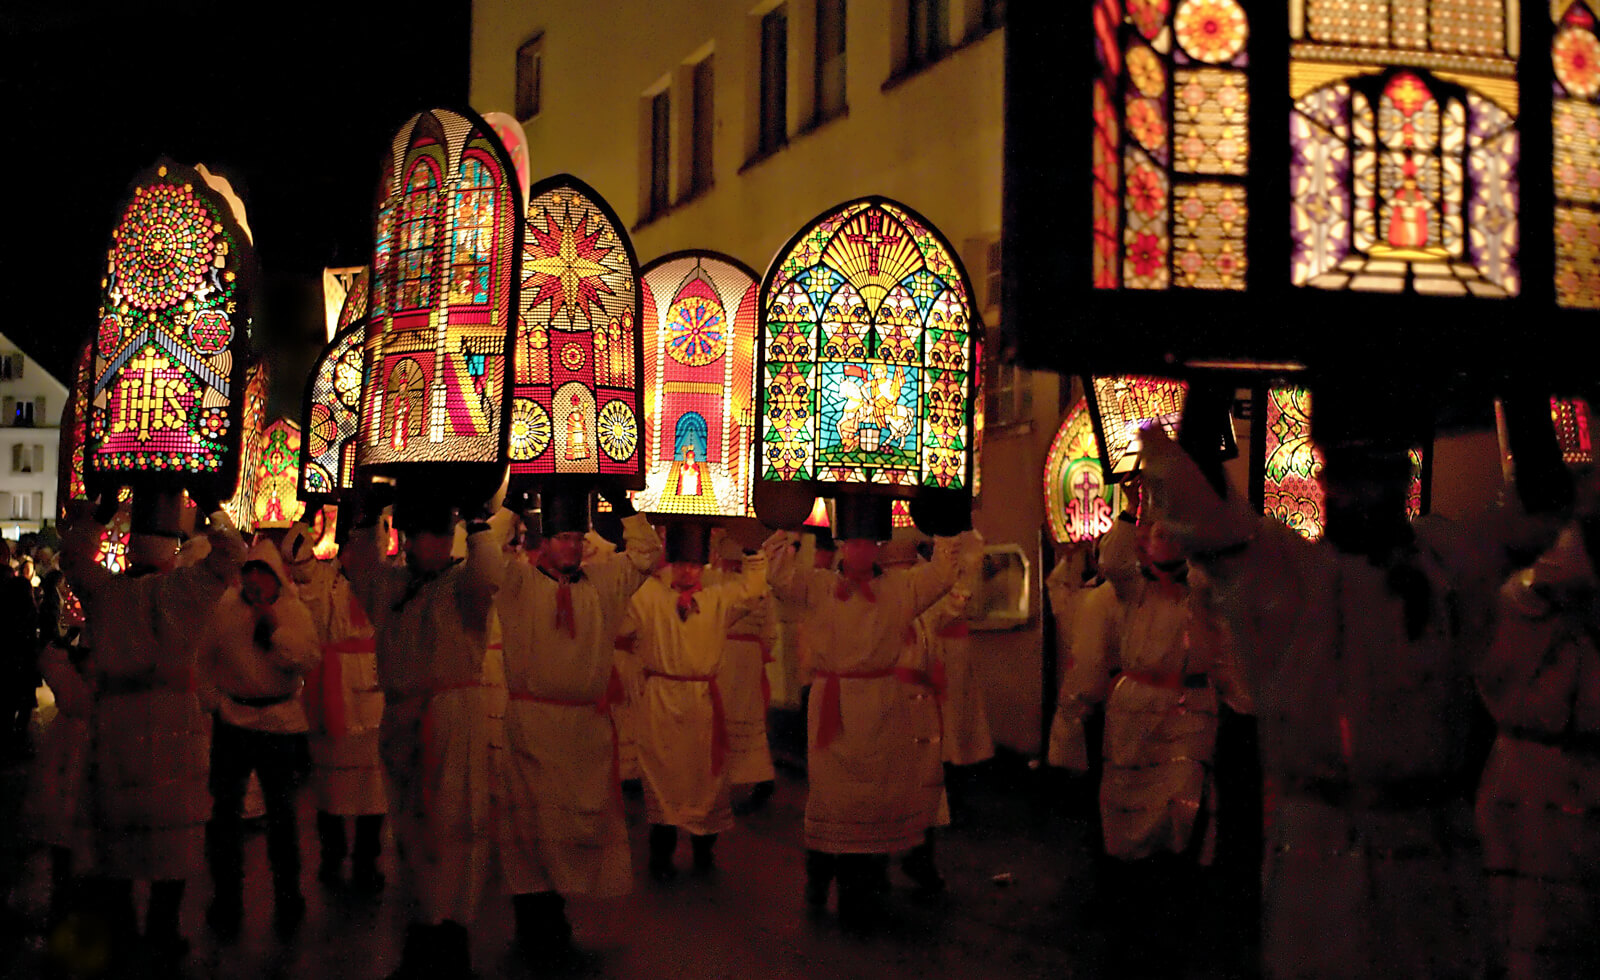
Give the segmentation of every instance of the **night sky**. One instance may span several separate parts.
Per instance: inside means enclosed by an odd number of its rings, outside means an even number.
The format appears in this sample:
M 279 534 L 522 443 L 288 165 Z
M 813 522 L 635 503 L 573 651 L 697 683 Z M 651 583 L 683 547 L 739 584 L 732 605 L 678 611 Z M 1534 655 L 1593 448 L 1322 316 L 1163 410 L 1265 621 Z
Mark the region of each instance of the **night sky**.
M 0 13 L 0 87 L 6 112 L 5 154 L 11 188 L 0 224 L 0 277 L 7 300 L 2 331 L 67 384 L 71 357 L 93 329 L 108 236 L 131 177 L 163 155 L 189 165 L 200 162 L 228 177 L 244 200 L 267 285 L 259 330 L 271 346 L 303 348 L 322 325 L 311 289 L 324 266 L 367 263 L 372 203 L 382 149 L 408 115 L 429 105 L 466 104 L 471 13 L 469 0 L 399 0 L 310 4 L 163 3 L 88 4 L 69 0 L 20 0 Z M 283 411 L 298 397 L 299 379 L 281 378 L 274 382 L 274 403 Z

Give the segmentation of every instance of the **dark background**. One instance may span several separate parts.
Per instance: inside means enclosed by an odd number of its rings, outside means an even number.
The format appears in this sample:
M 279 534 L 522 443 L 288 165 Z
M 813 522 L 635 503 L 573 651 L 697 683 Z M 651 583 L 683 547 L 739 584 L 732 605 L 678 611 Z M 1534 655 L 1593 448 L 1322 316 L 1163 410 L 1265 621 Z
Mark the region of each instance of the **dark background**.
M 406 117 L 424 107 L 467 103 L 471 10 L 469 0 L 337 0 L 327 3 L 84 3 L 79 0 L 15 0 L 0 11 L 0 104 L 5 108 L 4 145 L 9 187 L 0 216 L 0 278 L 6 299 L 3 332 L 70 387 L 70 360 L 93 329 L 108 238 L 131 177 L 163 155 L 189 165 L 199 162 L 229 178 L 244 201 L 266 282 L 257 325 L 258 345 L 275 349 L 274 363 L 299 367 L 275 372 L 271 411 L 297 415 L 303 372 L 324 337 L 319 281 L 322 267 L 368 263 L 371 208 L 382 150 Z

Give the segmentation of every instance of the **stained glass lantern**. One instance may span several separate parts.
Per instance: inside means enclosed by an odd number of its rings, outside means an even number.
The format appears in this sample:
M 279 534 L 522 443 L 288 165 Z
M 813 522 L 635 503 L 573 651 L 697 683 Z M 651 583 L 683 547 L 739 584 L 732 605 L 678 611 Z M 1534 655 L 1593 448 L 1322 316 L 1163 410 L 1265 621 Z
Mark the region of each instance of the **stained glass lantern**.
M 650 263 L 641 273 L 641 308 L 645 331 L 644 382 L 647 483 L 633 503 L 649 513 L 733 517 L 751 516 L 751 478 L 754 446 L 755 340 L 758 276 L 740 262 L 712 251 L 678 252 Z
M 95 336 L 84 450 L 85 492 L 94 497 L 123 486 L 155 490 L 189 489 L 222 498 L 231 494 L 238 477 L 243 373 L 247 365 L 251 289 L 255 280 L 253 248 L 241 205 L 227 181 L 205 170 L 163 161 L 135 178 L 111 236 Z
M 240 414 L 240 449 L 239 476 L 231 496 L 222 502 L 222 507 L 238 529 L 247 530 L 254 528 L 255 512 L 255 483 L 265 447 L 266 412 L 270 391 L 270 370 L 267 361 L 258 361 L 250 366 L 245 374 L 244 396 Z
M 1563 460 L 1569 466 L 1584 466 L 1593 464 L 1594 456 L 1592 426 L 1593 416 L 1588 400 L 1581 398 L 1565 398 L 1551 397 L 1550 402 L 1553 427 Z M 1504 406 L 1497 400 L 1495 406 L 1503 475 L 1508 482 L 1514 478 L 1514 463 L 1510 450 Z
M 89 404 L 93 382 L 92 372 L 96 346 L 92 340 L 82 348 L 75 359 L 71 390 L 60 420 L 60 437 L 58 447 L 57 501 L 58 518 L 66 519 L 69 502 L 88 499 L 84 476 L 84 459 L 89 416 Z
M 1134 470 L 1140 449 L 1140 432 L 1145 427 L 1158 424 L 1173 438 L 1177 436 L 1187 392 L 1187 384 L 1181 380 L 1152 376 L 1119 375 L 1092 377 L 1086 387 L 1086 396 L 1093 423 L 1095 441 L 1104 449 L 1101 457 L 1108 482 L 1124 479 Z
M 1118 491 L 1116 485 L 1105 480 L 1104 466 L 1086 398 L 1080 398 L 1067 413 L 1060 425 L 1047 453 L 1044 469 L 1045 511 L 1052 541 L 1059 544 L 1094 541 L 1110 530 L 1115 522 Z
M 619 217 L 592 188 L 570 175 L 558 175 L 536 183 L 530 190 L 521 258 L 521 295 L 517 331 L 509 453 L 513 488 L 526 489 L 537 483 L 591 484 L 605 478 L 633 491 L 645 488 L 645 455 L 641 425 L 644 325 L 639 315 L 640 277 L 633 246 Z
M 507 376 L 517 289 L 515 267 L 521 220 L 516 174 L 505 149 L 488 124 L 470 110 L 436 109 L 413 116 L 398 130 L 383 169 L 376 202 L 374 248 L 369 285 L 360 435 L 356 444 L 356 464 L 369 473 L 397 477 L 426 474 L 436 464 L 451 464 L 451 488 L 465 499 L 486 497 L 499 479 L 505 456 L 510 398 Z
M 1263 513 L 1280 521 L 1309 540 L 1319 540 L 1325 532 L 1325 497 L 1320 478 L 1324 457 L 1312 438 L 1311 392 L 1307 387 L 1292 385 L 1270 385 L 1256 390 L 1260 436 L 1254 468 L 1257 476 L 1252 480 L 1257 504 Z M 1425 497 L 1431 470 L 1431 446 L 1425 445 L 1411 449 L 1412 478 L 1407 500 L 1408 515 L 1414 519 L 1425 511 Z
M 360 427 L 361 391 L 365 370 L 365 324 L 357 321 L 342 330 L 325 349 L 308 378 L 302 415 L 304 436 L 301 451 L 298 495 L 310 505 L 328 502 L 355 487 L 357 437 Z
M 947 240 L 922 216 L 887 198 L 869 197 L 834 207 L 803 227 L 779 252 L 762 283 L 760 299 L 759 385 L 759 479 L 768 484 L 798 484 L 813 494 L 865 493 L 953 502 L 971 501 L 976 324 L 968 276 Z
M 303 515 L 307 505 L 298 497 L 299 465 L 302 445 L 302 433 L 298 423 L 278 417 L 262 430 L 262 445 L 254 473 L 253 525 L 256 529 L 289 527 Z

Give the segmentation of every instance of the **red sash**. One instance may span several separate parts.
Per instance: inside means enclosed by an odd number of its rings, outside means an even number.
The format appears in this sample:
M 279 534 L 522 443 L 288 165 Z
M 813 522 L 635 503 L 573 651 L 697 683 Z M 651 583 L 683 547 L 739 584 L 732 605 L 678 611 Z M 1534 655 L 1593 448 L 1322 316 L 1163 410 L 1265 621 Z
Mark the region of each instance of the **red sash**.
M 680 675 L 670 674 L 646 668 L 645 677 L 680 682 L 696 682 L 707 683 L 712 707 L 712 727 L 711 760 L 712 774 L 716 776 L 722 773 L 728 749 L 728 737 L 724 707 L 716 675 Z
M 818 670 L 814 673 L 820 678 L 822 686 L 816 742 L 817 748 L 826 748 L 842 730 L 842 717 L 839 679 L 881 679 L 897 675 L 894 667 L 880 670 L 852 672 L 833 672 Z

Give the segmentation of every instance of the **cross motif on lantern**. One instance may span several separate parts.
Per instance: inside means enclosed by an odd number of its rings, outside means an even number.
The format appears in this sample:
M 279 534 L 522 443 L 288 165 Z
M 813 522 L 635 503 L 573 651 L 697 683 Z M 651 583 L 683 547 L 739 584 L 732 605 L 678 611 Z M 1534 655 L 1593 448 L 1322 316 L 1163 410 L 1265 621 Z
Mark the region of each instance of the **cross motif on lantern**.
M 1094 496 L 1098 494 L 1101 488 L 1100 481 L 1090 468 L 1085 468 L 1081 472 L 1079 477 L 1074 486 L 1083 505 L 1087 509 Z
M 883 214 L 875 210 L 867 215 L 867 234 L 850 234 L 845 237 L 854 244 L 865 244 L 868 248 L 868 274 L 875 276 L 880 272 L 880 251 L 882 246 L 899 244 L 902 236 L 897 235 L 887 236 L 882 232 Z

